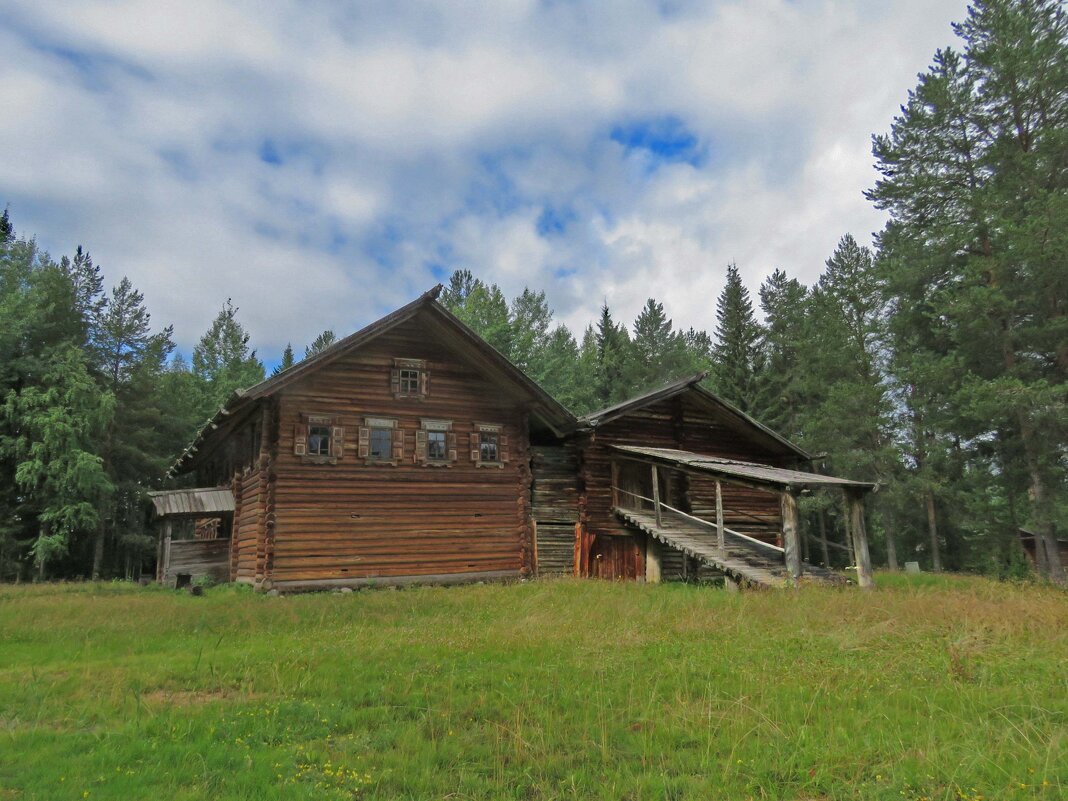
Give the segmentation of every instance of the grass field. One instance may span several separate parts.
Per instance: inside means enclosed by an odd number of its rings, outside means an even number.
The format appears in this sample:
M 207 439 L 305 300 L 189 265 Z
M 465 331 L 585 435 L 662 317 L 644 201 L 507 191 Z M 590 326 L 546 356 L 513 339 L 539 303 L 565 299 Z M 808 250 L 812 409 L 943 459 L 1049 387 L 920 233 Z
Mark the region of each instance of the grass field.
M 117 585 L 0 587 L 0 799 L 560 799 L 1062 799 L 1068 796 L 1068 594 L 1048 588 L 1006 585 L 978 579 L 881 576 L 876 593 L 822 589 L 734 594 L 707 588 L 565 580 L 514 585 L 416 589 L 271 598 L 229 587 L 214 588 L 203 597 Z

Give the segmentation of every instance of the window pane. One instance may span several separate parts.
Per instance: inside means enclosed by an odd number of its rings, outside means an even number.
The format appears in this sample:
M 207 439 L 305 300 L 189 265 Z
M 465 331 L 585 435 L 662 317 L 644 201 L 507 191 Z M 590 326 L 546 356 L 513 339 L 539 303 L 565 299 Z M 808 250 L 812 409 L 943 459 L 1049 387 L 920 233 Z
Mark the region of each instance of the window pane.
M 489 462 L 496 462 L 499 460 L 498 453 L 498 434 L 494 433 L 482 433 L 480 440 L 480 461 Z
M 446 442 L 446 433 L 433 431 L 427 433 L 427 458 L 431 460 L 445 460 L 447 457 Z
M 392 430 L 384 428 L 372 428 L 370 434 L 370 457 L 378 459 L 388 459 L 392 458 Z
M 329 427 L 323 426 L 311 426 L 309 430 L 307 454 L 326 456 L 330 455 L 330 431 Z
M 417 394 L 419 391 L 420 378 L 418 370 L 400 370 L 400 388 L 403 393 L 409 394 L 413 393 Z

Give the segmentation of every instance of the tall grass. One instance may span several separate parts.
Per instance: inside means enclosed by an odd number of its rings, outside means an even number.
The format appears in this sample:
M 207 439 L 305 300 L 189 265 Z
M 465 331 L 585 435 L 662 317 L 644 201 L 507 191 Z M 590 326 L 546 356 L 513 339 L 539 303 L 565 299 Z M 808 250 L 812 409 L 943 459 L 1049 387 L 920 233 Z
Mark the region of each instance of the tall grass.
M 563 580 L 504 586 L 434 588 L 270 598 L 228 587 L 212 589 L 203 597 L 112 584 L 0 588 L 0 799 L 663 799 L 1060 799 L 1068 794 L 1068 595 L 1052 589 L 971 579 L 917 579 L 883 576 L 875 593 L 817 588 L 735 594 L 705 588 Z

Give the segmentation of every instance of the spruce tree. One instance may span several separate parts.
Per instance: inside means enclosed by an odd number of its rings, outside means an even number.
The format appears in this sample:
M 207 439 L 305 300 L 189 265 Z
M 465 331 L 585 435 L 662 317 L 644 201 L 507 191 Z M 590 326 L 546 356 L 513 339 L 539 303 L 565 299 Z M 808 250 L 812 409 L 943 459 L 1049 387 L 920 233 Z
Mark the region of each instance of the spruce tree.
M 637 394 L 667 383 L 680 376 L 686 369 L 683 338 L 673 330 L 672 321 L 667 317 L 662 304 L 650 297 L 635 321 L 626 372 L 629 391 Z
M 277 375 L 293 366 L 295 363 L 295 359 L 291 343 L 287 343 L 282 355 L 280 363 L 276 366 L 272 372 L 272 376 Z
M 759 344 L 761 333 L 755 317 L 748 289 L 743 284 L 737 266 L 732 263 L 727 268 L 726 282 L 717 302 L 716 340 L 712 350 L 712 383 L 715 391 L 727 400 L 746 412 L 753 413 L 757 411 L 758 392 L 756 375 L 760 362 Z

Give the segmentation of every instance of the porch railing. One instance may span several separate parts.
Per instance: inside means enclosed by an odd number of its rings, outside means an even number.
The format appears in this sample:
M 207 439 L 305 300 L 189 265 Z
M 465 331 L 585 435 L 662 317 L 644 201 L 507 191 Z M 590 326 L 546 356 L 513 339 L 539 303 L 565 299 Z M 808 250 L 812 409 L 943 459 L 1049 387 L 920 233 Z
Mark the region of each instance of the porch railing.
M 665 503 L 658 498 L 659 492 L 653 494 L 658 497 L 650 498 L 614 485 L 612 489 L 614 493 L 626 495 L 651 504 L 653 509 L 657 528 L 663 528 L 662 517 L 662 511 L 666 510 L 684 518 L 715 530 L 718 536 L 717 546 L 721 549 L 725 548 L 725 533 L 747 542 L 780 554 L 785 554 L 785 549 L 723 526 L 720 533 L 720 524 L 711 522 L 682 511 Z

